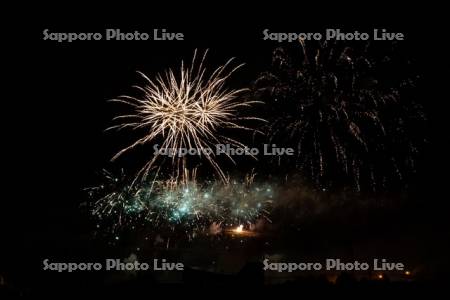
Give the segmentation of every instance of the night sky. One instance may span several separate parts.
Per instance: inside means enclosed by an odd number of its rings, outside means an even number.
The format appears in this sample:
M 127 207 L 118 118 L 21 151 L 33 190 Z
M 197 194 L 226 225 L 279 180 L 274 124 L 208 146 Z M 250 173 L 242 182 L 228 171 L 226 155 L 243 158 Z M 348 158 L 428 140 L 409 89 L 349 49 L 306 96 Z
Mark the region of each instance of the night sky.
M 384 274 L 395 284 L 435 283 L 448 278 L 448 202 L 445 197 L 447 152 L 443 146 L 446 141 L 444 107 L 445 98 L 437 95 L 438 85 L 436 68 L 442 68 L 445 60 L 433 51 L 440 42 L 424 36 L 429 30 L 408 19 L 401 23 L 357 21 L 328 20 L 324 17 L 312 20 L 276 15 L 254 21 L 247 18 L 219 15 L 204 23 L 184 17 L 164 17 L 153 12 L 151 17 L 89 22 L 81 17 L 76 21 L 63 18 L 40 18 L 12 38 L 14 46 L 8 63 L 14 62 L 9 80 L 14 92 L 7 96 L 7 136 L 11 138 L 12 154 L 5 157 L 14 166 L 8 172 L 3 201 L 6 223 L 2 229 L 6 232 L 0 270 L 2 290 L 14 294 L 35 294 L 76 289 L 82 286 L 91 290 L 141 288 L 158 283 L 185 283 L 205 285 L 265 282 L 302 287 L 308 280 L 318 285 L 336 281 L 339 272 L 332 273 L 287 275 L 281 279 L 272 274 L 261 280 L 258 267 L 263 257 L 281 257 L 283 261 L 319 261 L 331 256 L 351 261 L 378 258 L 404 262 L 413 274 L 409 279 L 401 274 Z M 117 234 L 106 233 L 89 211 L 91 200 L 84 189 L 99 183 L 102 168 L 118 173 L 122 168 L 133 174 L 148 155 L 142 149 L 124 156 L 114 163 L 110 162 L 111 157 L 135 137 L 122 133 L 104 131 L 123 107 L 106 102 L 119 95 L 133 93 L 131 86 L 142 82 L 136 70 L 151 76 L 168 68 L 178 68 L 181 60 L 190 61 L 195 48 L 201 51 L 209 49 L 207 65 L 215 68 L 231 57 L 246 65 L 234 75 L 226 85 L 231 88 L 254 88 L 254 82 L 263 72 L 271 70 L 274 51 L 277 47 L 290 48 L 293 44 L 262 40 L 262 31 L 267 28 L 274 32 L 317 32 L 336 27 L 348 32 L 354 30 L 371 32 L 375 28 L 386 28 L 391 31 L 405 33 L 406 40 L 398 43 L 398 59 L 409 58 L 415 73 L 420 75 L 414 90 L 414 98 L 419 103 L 426 118 L 417 134 L 425 140 L 415 161 L 415 172 L 394 189 L 373 191 L 354 191 L 336 178 L 337 187 L 319 192 L 313 185 L 292 180 L 280 186 L 278 202 L 270 216 L 274 223 L 265 225 L 264 233 L 256 237 L 242 237 L 224 234 L 220 238 L 199 236 L 189 239 L 180 234 L 161 234 L 161 246 L 147 227 L 127 228 Z M 181 276 L 139 275 L 130 279 L 125 275 L 102 272 L 68 274 L 42 271 L 42 261 L 46 258 L 56 261 L 102 261 L 106 258 L 127 258 L 133 253 L 144 260 L 159 258 L 183 261 L 190 269 Z M 185 41 L 79 41 L 68 44 L 42 40 L 42 31 L 46 28 L 53 32 L 104 32 L 104 28 L 118 28 L 122 31 L 150 32 L 155 28 L 165 28 L 171 32 L 184 32 Z M 284 173 L 270 162 L 262 160 L 255 163 L 247 161 L 237 166 L 224 161 L 224 168 L 234 174 L 244 174 L 254 167 L 261 176 L 283 177 Z M 279 113 L 276 107 L 267 103 L 265 108 L 258 112 L 271 116 Z M 379 274 L 351 274 L 357 281 L 364 277 L 369 281 Z M 213 176 L 214 171 L 203 165 L 205 178 Z M 302 176 L 290 169 L 289 176 Z M 172 236 L 167 248 L 167 236 Z M 302 198 L 301 203 L 295 201 L 296 197 Z

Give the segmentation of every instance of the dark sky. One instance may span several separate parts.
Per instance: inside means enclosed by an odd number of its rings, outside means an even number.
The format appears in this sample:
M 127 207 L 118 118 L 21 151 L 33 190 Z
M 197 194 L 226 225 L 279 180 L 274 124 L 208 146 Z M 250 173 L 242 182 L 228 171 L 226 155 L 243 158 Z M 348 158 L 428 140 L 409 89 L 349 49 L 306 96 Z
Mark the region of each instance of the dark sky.
M 82 235 L 89 231 L 91 225 L 79 209 L 79 203 L 85 201 L 83 189 L 94 181 L 99 170 L 109 166 L 109 159 L 123 144 L 117 142 L 113 134 L 103 132 L 116 112 L 106 100 L 130 91 L 130 86 L 139 81 L 136 70 L 151 74 L 162 71 L 168 66 L 177 67 L 181 59 L 190 61 L 194 49 L 209 49 L 209 61 L 214 67 L 232 57 L 246 65 L 230 83 L 238 88 L 250 84 L 260 72 L 270 67 L 273 48 L 279 45 L 275 42 L 262 41 L 262 30 L 266 28 L 281 32 L 323 32 L 324 28 L 340 27 L 344 30 L 370 31 L 375 27 L 405 32 L 407 39 L 406 54 L 416 59 L 416 65 L 424 77 L 422 90 L 424 107 L 429 117 L 429 143 L 420 163 L 420 169 L 416 179 L 416 194 L 411 197 L 414 201 L 401 216 L 401 221 L 411 217 L 414 224 L 412 232 L 424 228 L 425 233 L 418 233 L 419 239 L 434 231 L 442 232 L 445 225 L 447 202 L 440 193 L 447 176 L 438 173 L 444 169 L 448 154 L 441 147 L 446 136 L 443 132 L 442 103 L 445 99 L 436 99 L 435 68 L 444 63 L 445 59 L 435 56 L 433 49 L 438 42 L 424 36 L 430 29 L 414 22 L 412 17 L 402 21 L 387 21 L 377 17 L 373 23 L 368 20 L 353 21 L 343 16 L 328 20 L 324 17 L 306 19 L 308 11 L 301 13 L 298 18 L 276 14 L 255 22 L 251 16 L 234 18 L 233 14 L 211 16 L 205 21 L 190 17 L 165 18 L 153 11 L 148 18 L 120 19 L 105 22 L 84 20 L 80 15 L 77 21 L 42 17 L 19 29 L 25 38 L 16 40 L 9 60 L 16 66 L 10 75 L 15 92 L 6 99 L 13 107 L 6 112 L 13 144 L 20 147 L 13 154 L 15 167 L 9 173 L 10 186 L 5 186 L 6 190 L 14 189 L 12 195 L 1 201 L 8 201 L 5 212 L 14 212 L 6 219 L 10 226 L 6 227 L 13 239 L 7 243 L 10 255 L 28 256 L 34 268 L 38 264 L 41 256 L 50 253 L 60 256 L 73 253 L 71 247 L 75 241 L 87 242 Z M 105 28 L 119 28 L 123 31 L 151 32 L 154 28 L 165 28 L 169 31 L 184 33 L 185 41 L 162 42 L 150 41 L 89 41 L 69 43 L 42 41 L 42 31 L 45 27 L 54 32 L 103 32 Z M 395 212 L 386 219 L 396 224 Z M 322 226 L 330 226 L 326 221 Z

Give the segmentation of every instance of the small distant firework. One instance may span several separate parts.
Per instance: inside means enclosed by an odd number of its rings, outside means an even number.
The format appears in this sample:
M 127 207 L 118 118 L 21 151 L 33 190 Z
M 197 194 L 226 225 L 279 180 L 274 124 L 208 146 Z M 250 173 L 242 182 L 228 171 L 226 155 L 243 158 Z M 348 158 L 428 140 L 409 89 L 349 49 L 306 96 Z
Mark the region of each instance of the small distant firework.
M 126 227 L 135 227 L 149 225 L 158 230 L 179 230 L 191 234 L 206 230 L 213 224 L 220 224 L 225 227 L 231 227 L 241 224 L 251 225 L 259 219 L 264 219 L 270 222 L 269 216 L 275 192 L 271 185 L 254 183 L 254 175 L 249 175 L 242 181 L 231 180 L 226 184 L 221 181 L 205 181 L 202 185 L 196 181 L 196 169 L 191 172 L 184 171 L 183 179 L 173 178 L 166 180 L 155 179 L 149 183 L 131 184 L 123 183 L 120 178 L 115 178 L 105 171 L 107 182 L 99 186 L 88 189 L 90 194 L 95 200 L 92 207 L 92 213 L 98 218 L 99 222 L 104 222 L 114 232 Z
M 208 75 L 204 64 L 207 50 L 204 54 L 197 67 L 197 51 L 195 51 L 191 66 L 187 68 L 182 62 L 179 74 L 170 69 L 163 75 L 159 75 L 153 80 L 139 72 L 146 81 L 144 86 L 135 86 L 143 95 L 139 97 L 121 96 L 111 101 L 128 104 L 134 109 L 133 113 L 118 116 L 114 119 L 121 123 L 113 126 L 108 129 L 119 129 L 130 128 L 134 130 L 144 129 L 144 135 L 129 146 L 121 150 L 114 156 L 113 160 L 139 145 L 161 140 L 160 150 L 188 148 L 186 149 L 212 149 L 215 144 L 225 143 L 239 147 L 246 147 L 242 143 L 232 138 L 220 134 L 219 129 L 232 128 L 253 131 L 253 129 L 238 124 L 240 120 L 262 120 L 254 117 L 237 117 L 238 111 L 259 102 L 246 100 L 238 97 L 245 89 L 234 90 L 225 88 L 225 82 L 242 64 L 228 71 L 233 58 Z M 203 151 L 202 154 L 217 172 L 222 180 L 226 180 L 226 176 L 215 159 L 214 152 Z M 138 173 L 136 178 L 141 174 L 145 179 L 160 155 L 156 154 L 150 159 Z M 185 161 L 175 156 L 172 161 L 175 171 L 181 173 L 185 166 Z
M 297 153 L 296 168 L 321 187 L 337 181 L 349 181 L 359 192 L 362 183 L 374 190 L 378 184 L 384 188 L 388 182 L 401 181 L 407 171 L 414 169 L 414 162 L 424 138 L 422 134 L 424 117 L 421 107 L 413 101 L 414 87 L 417 78 L 416 74 L 405 74 L 403 65 L 394 65 L 395 60 L 389 56 L 389 51 L 383 56 L 375 55 L 366 44 L 360 43 L 358 49 L 347 44 L 331 41 L 306 43 L 302 41 L 293 49 L 295 56 L 285 48 L 278 48 L 274 51 L 272 72 L 263 73 L 254 84 L 258 93 L 266 96 L 267 107 L 276 110 L 276 114 L 270 113 L 267 132 L 271 142 L 295 148 Z
M 117 228 L 128 226 L 132 227 L 139 224 L 141 221 L 145 207 L 144 203 L 134 196 L 139 190 L 136 186 L 129 184 L 127 178 L 122 170 L 118 177 L 105 170 L 102 171 L 103 179 L 101 184 L 97 186 L 86 188 L 89 196 L 92 200 L 91 209 L 92 214 L 96 216 L 99 222 L 105 222 L 107 227 L 111 227 L 111 231 L 116 231 Z M 114 219 L 110 217 L 114 215 Z

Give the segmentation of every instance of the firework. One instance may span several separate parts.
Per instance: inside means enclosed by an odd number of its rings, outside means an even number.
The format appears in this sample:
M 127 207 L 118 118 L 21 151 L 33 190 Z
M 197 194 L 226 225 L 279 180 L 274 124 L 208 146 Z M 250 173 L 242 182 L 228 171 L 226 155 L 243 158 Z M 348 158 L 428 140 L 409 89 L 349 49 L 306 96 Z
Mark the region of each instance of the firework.
M 88 189 L 91 197 L 95 199 L 92 206 L 92 214 L 96 216 L 100 222 L 104 222 L 114 232 L 126 227 L 131 228 L 148 225 L 155 229 L 172 231 L 177 230 L 193 234 L 204 230 L 214 224 L 218 224 L 227 228 L 245 224 L 249 226 L 259 219 L 264 219 L 270 222 L 269 215 L 275 193 L 274 187 L 267 183 L 254 183 L 254 175 L 248 175 L 241 181 L 229 179 L 227 185 L 221 181 L 206 181 L 201 184 L 196 180 L 196 169 L 191 172 L 185 170 L 181 181 L 178 177 L 160 181 L 155 177 L 153 181 L 134 184 L 126 183 L 126 176 L 115 177 L 105 171 L 105 179 L 102 185 Z
M 359 191 L 363 182 L 375 189 L 377 182 L 384 187 L 387 182 L 402 180 L 406 171 L 414 169 L 414 159 L 417 155 L 419 146 L 424 140 L 419 133 L 424 116 L 421 107 L 413 101 L 415 75 L 406 74 L 398 74 L 402 67 L 394 64 L 388 54 L 380 58 L 371 54 L 370 47 L 361 43 L 353 48 L 341 43 L 330 41 L 306 44 L 301 40 L 294 50 L 295 56 L 283 48 L 275 49 L 273 57 L 273 70 L 262 74 L 255 83 L 257 93 L 266 97 L 267 107 L 273 107 L 277 114 L 270 113 L 270 121 L 267 130 L 269 141 L 296 149 L 297 155 L 295 160 L 296 168 L 318 185 L 326 186 L 334 182 L 350 181 Z
M 113 161 L 126 152 L 140 145 L 162 140 L 159 150 L 186 149 L 210 149 L 217 144 L 228 144 L 240 147 L 246 147 L 241 142 L 221 134 L 219 129 L 230 128 L 253 131 L 253 129 L 239 124 L 240 120 L 263 120 L 255 117 L 237 117 L 237 111 L 259 102 L 244 100 L 240 96 L 245 89 L 234 90 L 225 88 L 225 82 L 242 64 L 230 69 L 233 59 L 219 67 L 208 76 L 204 64 L 207 50 L 198 62 L 196 50 L 190 67 L 186 67 L 182 61 L 179 73 L 170 69 L 163 75 L 158 75 L 154 80 L 139 72 L 146 82 L 144 86 L 135 86 L 141 93 L 141 97 L 121 96 L 111 101 L 127 104 L 134 109 L 133 113 L 118 116 L 114 119 L 120 123 L 108 129 L 119 129 L 130 128 L 134 130 L 144 130 L 144 136 L 138 139 L 133 143 L 119 151 L 113 158 Z M 201 153 L 217 172 L 223 181 L 227 178 L 215 158 L 214 151 L 201 151 Z M 157 152 L 142 168 L 136 177 L 142 175 L 145 179 L 160 156 Z M 185 160 L 178 157 L 173 157 L 172 162 L 176 171 L 180 173 L 185 167 Z
M 116 231 L 117 228 L 121 228 L 125 226 L 133 227 L 141 221 L 146 205 L 134 196 L 138 190 L 136 187 L 128 183 L 127 177 L 122 169 L 118 177 L 103 169 L 102 175 L 103 179 L 100 185 L 84 189 L 88 192 L 89 197 L 93 200 L 91 207 L 92 214 L 96 216 L 100 222 L 107 222 L 107 226 L 111 227 L 112 231 Z M 110 217 L 114 215 L 114 219 Z

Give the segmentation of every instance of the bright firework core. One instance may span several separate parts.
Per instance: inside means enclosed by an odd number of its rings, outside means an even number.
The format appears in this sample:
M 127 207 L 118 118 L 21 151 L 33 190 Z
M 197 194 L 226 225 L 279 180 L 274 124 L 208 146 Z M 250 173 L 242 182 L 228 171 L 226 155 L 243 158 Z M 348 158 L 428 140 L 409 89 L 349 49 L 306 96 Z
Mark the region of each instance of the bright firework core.
M 243 230 L 243 225 L 239 225 L 235 230 L 236 233 L 241 233 Z

